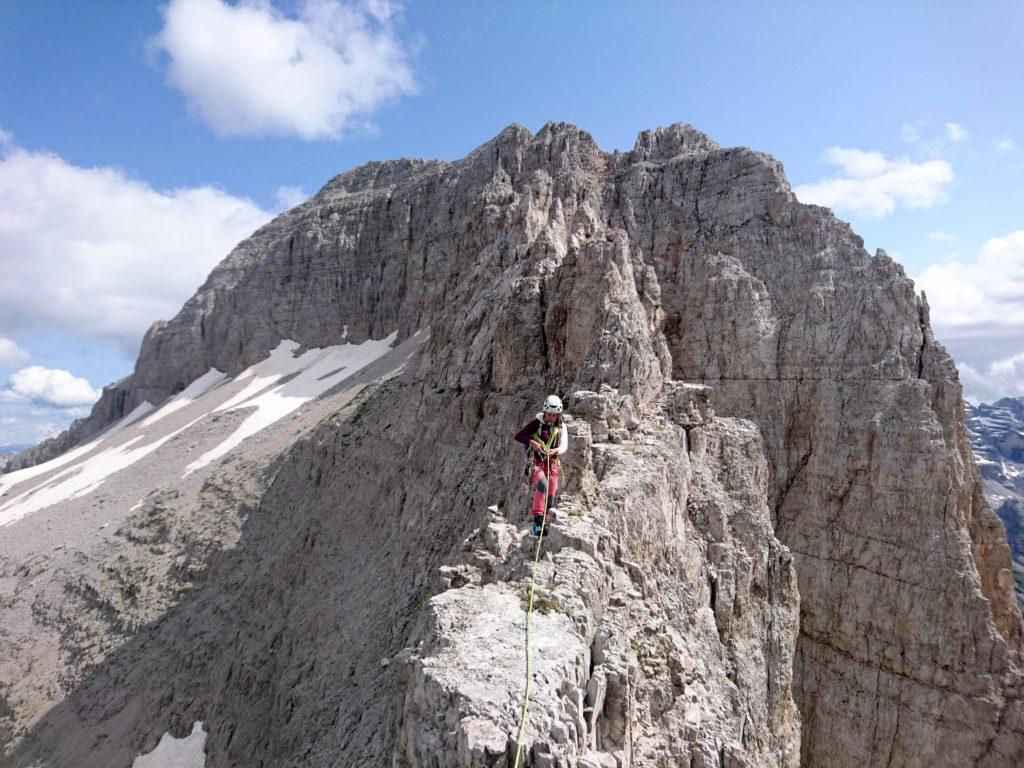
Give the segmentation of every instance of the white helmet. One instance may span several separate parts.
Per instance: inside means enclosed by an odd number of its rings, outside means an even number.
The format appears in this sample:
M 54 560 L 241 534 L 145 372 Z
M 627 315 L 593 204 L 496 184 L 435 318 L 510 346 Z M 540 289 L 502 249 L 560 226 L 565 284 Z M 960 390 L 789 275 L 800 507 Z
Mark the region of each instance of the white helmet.
M 562 401 L 560 399 L 557 395 L 551 394 L 545 400 L 543 406 L 543 413 L 553 413 L 558 414 L 562 413 L 563 409 Z

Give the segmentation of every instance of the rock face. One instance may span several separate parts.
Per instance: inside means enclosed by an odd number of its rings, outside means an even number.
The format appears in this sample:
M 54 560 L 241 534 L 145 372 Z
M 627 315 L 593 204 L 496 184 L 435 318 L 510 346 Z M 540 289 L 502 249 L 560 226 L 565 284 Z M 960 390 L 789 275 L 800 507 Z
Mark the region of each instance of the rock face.
M 561 515 L 540 570 L 547 613 L 538 613 L 534 715 L 527 731 L 528 766 L 1014 766 L 1024 762 L 1020 612 L 1012 596 L 1009 550 L 971 457 L 956 369 L 930 331 L 927 304 L 886 253 L 866 254 L 861 239 L 825 209 L 796 202 L 777 160 L 745 148 L 724 149 L 685 124 L 641 134 L 632 152 L 605 154 L 575 126 L 550 122 L 536 136 L 514 125 L 455 164 L 402 160 L 350 170 L 234 250 L 175 318 L 150 329 L 133 375 L 109 389 L 72 444 L 145 400 L 156 404 L 212 367 L 236 373 L 288 337 L 310 347 L 429 329 L 430 335 L 401 376 L 381 385 L 355 415 L 329 419 L 279 459 L 229 548 L 211 559 L 185 598 L 100 658 L 78 641 L 80 675 L 62 703 L 19 740 L 19 762 L 76 754 L 80 764 L 109 765 L 154 748 L 164 730 L 184 737 L 198 720 L 206 724 L 207 765 L 310 765 L 479 766 L 509 763 L 523 678 L 521 592 L 528 556 L 520 524 L 526 501 L 513 434 L 549 391 L 569 397 L 573 439 Z M 60 617 L 74 636 L 75 612 Z
M 670 391 L 650 417 L 636 421 L 623 442 L 593 442 L 601 413 L 615 410 L 613 393 L 576 392 L 569 405 L 589 421 L 571 422 L 573 492 L 564 495 L 538 571 L 539 589 L 531 632 L 535 683 L 525 741 L 526 764 L 559 766 L 799 765 L 799 726 L 790 686 L 798 613 L 796 581 L 789 553 L 773 538 L 767 506 L 767 470 L 759 434 L 749 423 L 714 418 L 706 407 L 696 423 L 675 406 L 682 388 Z M 462 562 L 441 572 L 444 591 L 429 600 L 427 617 L 407 649 L 400 652 L 402 704 L 397 716 L 396 766 L 487 766 L 514 750 L 525 675 L 523 636 L 533 547 L 531 539 L 496 513 L 467 539 Z
M 930 333 L 927 307 L 901 269 L 881 251 L 871 258 L 847 226 L 822 209 L 795 202 L 776 162 L 743 149 L 672 158 L 673 148 L 653 167 L 637 164 L 624 175 L 622 197 L 632 202 L 621 223 L 658 271 L 674 377 L 712 384 L 720 413 L 750 418 L 762 429 L 774 475 L 771 498 L 777 534 L 795 553 L 802 597 L 801 633 L 796 666 L 798 703 L 804 716 L 803 758 L 806 765 L 1012 764 L 1021 754 L 1022 709 L 1019 701 L 1021 620 L 1010 594 L 1010 562 L 1000 526 L 985 503 L 964 430 L 961 392 L 952 362 Z M 641 194 L 653 186 L 664 192 Z
M 1016 595 L 1019 604 L 1024 608 L 1024 398 L 1003 398 L 992 404 L 966 405 L 966 423 L 974 456 L 984 482 L 985 496 L 1005 527 L 1013 561 Z

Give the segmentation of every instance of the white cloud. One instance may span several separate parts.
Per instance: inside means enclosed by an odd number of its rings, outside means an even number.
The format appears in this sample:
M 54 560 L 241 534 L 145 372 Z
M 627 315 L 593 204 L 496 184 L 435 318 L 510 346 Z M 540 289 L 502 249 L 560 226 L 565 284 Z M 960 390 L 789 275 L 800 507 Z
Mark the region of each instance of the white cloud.
M 969 133 L 960 125 L 954 122 L 948 122 L 944 124 L 947 137 L 952 141 L 960 141 L 966 139 Z
M 853 148 L 845 148 L 836 146 L 827 149 L 822 157 L 827 163 L 841 167 L 847 174 L 856 178 L 869 178 L 882 174 L 887 170 L 889 163 L 879 151 L 865 151 Z
M 112 168 L 83 168 L 72 165 L 53 154 L 14 148 L 0 154 L 0 297 L 0 328 L 54 328 L 79 336 L 116 341 L 128 357 L 134 357 L 143 333 L 154 320 L 171 318 L 211 270 L 238 243 L 272 216 L 254 203 L 209 186 L 159 191 Z
M 941 263 L 930 266 L 914 279 L 916 286 L 925 291 L 930 307 L 931 320 L 938 340 L 946 345 L 957 361 L 966 396 L 973 401 L 988 401 L 1009 395 L 1024 395 L 1024 228 L 987 241 L 974 258 L 964 258 L 958 253 Z
M 900 205 L 910 208 L 929 208 L 949 200 L 944 187 L 953 180 L 953 172 L 949 163 L 943 160 L 931 160 L 916 164 L 906 157 L 887 159 L 879 152 L 833 146 L 824 151 L 822 161 L 840 168 L 846 176 L 798 186 L 794 190 L 800 200 L 833 208 L 876 217 L 887 215 Z
M 11 368 L 21 366 L 28 362 L 30 355 L 13 341 L 4 337 L 0 337 L 0 366 Z
M 101 392 L 93 388 L 86 379 L 74 376 L 69 371 L 60 369 L 51 369 L 36 365 L 18 371 L 10 376 L 7 391 L 22 402 L 31 402 L 60 407 L 90 405 L 99 399 Z M 11 402 L 19 402 L 12 397 Z
M 942 242 L 949 242 L 956 239 L 955 235 L 941 231 L 935 231 L 928 234 L 930 240 Z
M 994 375 L 1003 377 L 1012 376 L 1017 379 L 1024 379 L 1024 352 L 1020 352 L 1005 358 L 994 362 L 989 368 Z
M 219 0 L 173 0 L 163 9 L 164 27 L 152 42 L 164 58 L 167 83 L 184 94 L 192 111 L 221 136 L 297 136 L 306 140 L 339 138 L 345 130 L 360 124 L 381 106 L 416 89 L 409 60 L 410 54 L 395 32 L 393 21 L 400 7 L 387 0 L 344 2 L 340 0 L 305 0 L 291 18 L 265 0 L 248 0 L 232 5 Z
M 62 429 L 52 422 L 48 422 L 36 425 L 36 435 L 39 441 L 54 437 L 60 433 Z
M 1004 138 L 996 142 L 995 147 L 996 152 L 1004 153 L 1007 152 L 1011 152 L 1017 149 L 1017 146 L 1013 140 L 1008 138 Z
M 1005 358 L 977 366 L 961 361 L 956 362 L 966 399 L 976 405 L 982 402 L 991 403 L 1003 397 L 1015 397 L 1024 396 L 1024 351 Z
M 958 257 L 943 263 L 929 266 L 915 280 L 917 287 L 926 291 L 933 321 L 938 325 L 966 327 L 988 324 L 1007 326 L 1024 326 L 1024 228 L 986 242 L 975 258 L 967 260 Z
M 0 147 L 2 147 L 10 144 L 14 142 L 14 137 L 12 133 L 0 127 Z
M 275 195 L 278 208 L 286 210 L 295 207 L 306 201 L 309 197 L 299 186 L 282 186 L 278 188 Z
M 905 141 L 911 143 L 917 142 L 919 139 L 919 134 L 917 129 L 911 124 L 903 124 L 901 127 L 901 138 Z
M 74 419 L 86 416 L 91 412 L 91 406 L 62 406 L 33 400 L 26 396 L 17 393 L 9 387 L 0 388 L 0 442 L 33 444 L 40 439 L 38 429 L 41 425 L 45 427 L 42 431 L 58 431 L 67 427 Z

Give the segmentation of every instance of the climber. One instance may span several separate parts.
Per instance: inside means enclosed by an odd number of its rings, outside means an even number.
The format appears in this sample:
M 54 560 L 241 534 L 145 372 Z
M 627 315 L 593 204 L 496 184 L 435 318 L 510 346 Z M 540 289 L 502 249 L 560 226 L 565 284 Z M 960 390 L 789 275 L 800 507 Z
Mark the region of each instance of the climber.
M 562 425 L 562 402 L 558 396 L 550 395 L 545 400 L 541 412 L 515 435 L 514 439 L 523 445 L 528 459 L 532 459 L 532 466 L 528 471 L 528 483 L 535 489 L 532 507 L 534 535 L 539 536 L 546 532 L 546 519 L 556 494 L 561 473 L 558 457 L 566 451 L 568 446 L 567 430 Z

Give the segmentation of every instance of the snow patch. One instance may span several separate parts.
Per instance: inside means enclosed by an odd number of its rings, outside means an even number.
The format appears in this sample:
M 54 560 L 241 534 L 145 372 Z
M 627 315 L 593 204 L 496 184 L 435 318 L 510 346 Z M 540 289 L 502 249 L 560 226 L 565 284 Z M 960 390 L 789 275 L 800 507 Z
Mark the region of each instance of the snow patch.
M 320 395 L 338 383 L 387 353 L 398 334 L 394 332 L 381 340 L 367 340 L 360 344 L 347 344 L 310 349 L 297 357 L 293 354 L 300 346 L 292 340 L 284 340 L 272 351 L 269 357 L 238 375 L 237 379 L 252 377 L 252 381 L 237 394 L 215 410 L 220 411 L 255 408 L 253 412 L 221 443 L 187 466 L 184 476 L 206 466 L 238 446 L 246 439 L 289 414 L 306 402 Z M 292 377 L 283 383 L 277 383 L 288 375 Z
M 156 410 L 151 403 L 144 402 L 100 436 L 44 464 L 0 476 L 0 527 L 6 526 L 38 510 L 94 492 L 112 475 L 138 462 L 193 425 L 217 412 L 244 409 L 251 410 L 229 436 L 186 467 L 184 477 L 222 457 L 250 437 L 283 418 L 389 352 L 396 332 L 383 339 L 311 349 L 296 355 L 300 345 L 295 341 L 283 340 L 268 356 L 229 381 L 227 375 L 212 368 Z M 161 436 L 168 416 L 189 406 L 200 413 L 186 425 Z M 20 483 L 52 471 L 50 476 L 29 484 L 29 488 L 12 497 L 2 495 Z M 211 405 L 222 397 L 210 392 L 224 385 L 240 391 L 215 408 Z M 121 436 L 120 444 L 112 448 L 110 438 L 133 425 L 136 431 Z M 128 512 L 134 512 L 143 504 L 141 499 Z M 183 451 L 174 458 L 185 459 Z
M 153 414 L 144 420 L 140 426 L 144 428 L 189 405 L 204 394 L 212 389 L 227 378 L 227 374 L 221 372 L 215 368 L 211 368 L 204 374 L 195 380 L 181 392 L 171 398 Z
M 283 339 L 267 358 L 255 364 L 238 375 L 235 380 L 240 381 L 252 376 L 252 381 L 215 410 L 220 411 L 228 411 L 250 399 L 285 377 L 299 372 L 309 361 L 302 361 L 305 356 L 295 357 L 294 352 L 301 346 L 296 342 Z M 307 354 L 320 350 L 309 350 Z
M 31 513 L 65 500 L 83 496 L 97 489 L 107 477 L 134 464 L 195 423 L 197 419 L 153 442 L 134 448 L 129 447 L 144 439 L 144 435 L 137 436 L 116 447 L 104 450 L 78 464 L 63 471 L 0 506 L 0 527 L 8 525 Z
M 1005 429 L 1010 427 L 1011 423 L 1010 419 L 1003 416 L 978 416 L 977 419 L 981 424 L 990 429 Z
M 4 494 L 7 490 L 17 484 L 65 465 L 87 454 L 105 440 L 114 435 L 144 416 L 155 407 L 146 400 L 105 432 L 88 443 L 73 449 L 47 462 L 10 473 L 0 475 L 0 497 Z
M 147 754 L 136 757 L 132 764 L 132 768 L 204 768 L 205 762 L 205 744 L 206 734 L 202 721 L 196 721 L 190 734 L 186 737 L 178 739 L 165 732 L 156 748 Z

